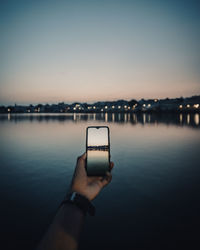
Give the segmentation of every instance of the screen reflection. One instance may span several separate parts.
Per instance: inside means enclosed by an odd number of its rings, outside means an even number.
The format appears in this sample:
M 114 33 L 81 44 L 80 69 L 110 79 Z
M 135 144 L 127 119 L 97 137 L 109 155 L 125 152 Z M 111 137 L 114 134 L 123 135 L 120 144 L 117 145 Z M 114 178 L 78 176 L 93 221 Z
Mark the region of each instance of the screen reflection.
M 109 137 L 108 128 L 106 127 L 89 127 L 87 130 L 87 174 L 90 175 L 99 176 L 105 175 L 106 171 L 108 171 L 109 167 Z

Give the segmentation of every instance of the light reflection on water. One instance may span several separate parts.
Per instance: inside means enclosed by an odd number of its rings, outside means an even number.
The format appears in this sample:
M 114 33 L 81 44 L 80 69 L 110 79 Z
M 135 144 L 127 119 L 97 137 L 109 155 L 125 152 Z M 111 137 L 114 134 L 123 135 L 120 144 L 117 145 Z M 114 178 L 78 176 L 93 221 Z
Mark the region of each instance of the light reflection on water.
M 199 125 L 200 118 L 199 114 L 195 114 L 194 117 L 194 121 L 197 126 Z
M 108 150 L 88 150 L 87 153 L 88 160 L 87 161 L 87 170 L 90 176 L 91 175 L 105 175 L 106 171 L 110 170 L 109 169 L 109 155 Z
M 200 151 L 199 114 L 133 114 L 113 113 L 81 114 L 58 114 L 0 115 L 0 157 L 1 161 L 0 178 L 1 208 L 0 206 L 2 235 L 4 239 L 14 238 L 14 242 L 8 241 L 12 249 L 16 249 L 16 245 L 26 241 L 24 249 L 29 249 L 39 238 L 49 223 L 71 180 L 77 156 L 85 151 L 86 127 L 92 125 L 109 125 L 111 135 L 111 159 L 115 164 L 112 183 L 106 188 L 94 202 L 97 208 L 97 216 L 91 220 L 88 216 L 83 235 L 81 249 L 104 249 L 104 242 L 109 242 L 109 249 L 116 249 L 120 246 L 124 249 L 133 244 L 133 240 L 137 249 L 141 248 L 148 249 L 152 246 L 154 249 L 159 242 L 173 242 L 173 239 L 188 239 L 195 243 L 195 234 L 197 230 L 194 226 L 199 224 L 200 200 L 199 196 L 200 186 L 199 182 L 200 174 L 199 162 L 200 158 Z M 148 241 L 150 236 L 152 242 Z M 20 249 L 24 248 L 20 244 Z M 126 245 L 121 246 L 122 242 Z
M 187 123 L 189 126 L 190 122 L 190 114 L 187 114 Z
M 181 113 L 179 117 L 180 117 L 180 124 L 182 124 L 183 118 L 183 114 Z
M 59 121 L 65 121 L 70 120 L 75 122 L 84 121 L 97 121 L 109 123 L 111 122 L 118 123 L 124 123 L 139 124 L 137 123 L 144 124 L 156 124 L 160 123 L 165 124 L 173 124 L 179 126 L 187 125 L 196 128 L 200 127 L 200 113 L 194 113 L 188 114 L 190 113 L 170 114 L 168 113 L 164 114 L 160 114 L 138 113 L 140 114 L 132 113 L 92 113 L 88 114 L 80 113 L 75 113 L 71 114 L 69 113 L 65 114 L 59 113 L 61 114 L 53 114 L 55 113 L 47 114 L 40 114 L 16 114 L 0 115 L 0 121 L 2 122 L 7 120 L 16 122 L 24 120 L 35 121 L 50 121 L 54 120 Z

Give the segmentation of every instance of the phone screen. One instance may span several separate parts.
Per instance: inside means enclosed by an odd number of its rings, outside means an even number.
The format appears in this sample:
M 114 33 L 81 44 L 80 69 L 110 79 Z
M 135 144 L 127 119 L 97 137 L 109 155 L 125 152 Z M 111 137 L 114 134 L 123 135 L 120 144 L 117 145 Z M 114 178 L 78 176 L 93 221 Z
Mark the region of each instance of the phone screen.
M 105 175 L 106 171 L 109 171 L 110 153 L 110 145 L 109 132 L 109 128 L 105 126 L 101 126 L 103 127 L 88 127 L 87 130 L 86 146 L 87 158 L 87 167 L 86 165 L 87 173 L 88 175 L 97 176 L 101 176 Z

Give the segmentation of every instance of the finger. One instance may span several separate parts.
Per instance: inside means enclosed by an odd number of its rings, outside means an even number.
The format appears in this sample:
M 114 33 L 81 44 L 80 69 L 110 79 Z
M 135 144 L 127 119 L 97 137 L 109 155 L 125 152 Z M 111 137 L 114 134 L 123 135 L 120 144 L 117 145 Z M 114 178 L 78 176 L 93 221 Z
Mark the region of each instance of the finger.
M 86 153 L 84 153 L 76 159 L 78 160 L 76 161 L 85 161 L 86 159 Z
M 110 162 L 109 168 L 110 172 L 113 168 L 114 166 L 114 163 L 112 162 Z
M 102 177 L 98 177 L 98 180 L 101 181 L 105 178 L 101 176 Z
M 89 180 L 91 183 L 95 182 L 102 181 L 103 177 L 97 176 L 89 176 L 89 178 L 88 176 Z
M 112 176 L 110 172 L 106 172 L 106 176 L 103 178 L 101 182 L 102 186 L 103 187 L 104 187 L 110 183 L 112 179 Z
M 85 175 L 86 173 L 85 167 L 86 161 L 85 163 L 86 157 L 86 153 L 83 154 L 77 158 L 76 173 L 77 171 L 80 175 L 80 173 Z
M 85 168 L 86 160 L 86 153 L 83 154 L 77 158 L 77 164 L 76 168 L 82 167 L 81 168 L 84 166 Z

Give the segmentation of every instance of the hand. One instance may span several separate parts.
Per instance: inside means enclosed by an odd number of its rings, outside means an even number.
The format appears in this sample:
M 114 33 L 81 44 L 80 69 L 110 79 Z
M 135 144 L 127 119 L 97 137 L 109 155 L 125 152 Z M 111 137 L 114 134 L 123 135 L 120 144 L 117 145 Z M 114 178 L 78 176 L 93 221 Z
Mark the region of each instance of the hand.
M 92 200 L 98 195 L 102 188 L 109 184 L 111 182 L 112 176 L 110 172 L 106 172 L 106 176 L 102 177 L 96 176 L 88 177 L 86 171 L 85 167 L 86 161 L 86 153 L 83 154 L 83 155 L 77 158 L 77 162 L 76 167 L 72 181 L 71 188 L 70 192 L 76 192 L 84 196 L 90 200 L 91 201 Z M 113 168 L 114 164 L 112 161 L 110 164 L 110 170 Z

